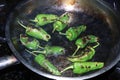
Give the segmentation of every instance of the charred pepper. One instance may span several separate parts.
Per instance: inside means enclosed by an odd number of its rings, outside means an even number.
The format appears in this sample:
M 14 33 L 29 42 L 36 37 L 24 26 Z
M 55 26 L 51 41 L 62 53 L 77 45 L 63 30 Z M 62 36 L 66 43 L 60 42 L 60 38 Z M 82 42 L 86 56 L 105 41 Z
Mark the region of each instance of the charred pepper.
M 56 31 L 55 30 L 60 32 L 61 31 L 64 29 L 65 29 L 65 28 L 68 24 L 68 22 L 70 18 L 68 13 L 64 13 L 63 15 L 59 17 L 59 18 L 55 23 L 54 21 L 53 27 L 53 31 L 52 32 Z
M 37 55 L 35 58 L 35 62 L 37 62 L 40 66 L 44 68 L 48 71 L 55 75 L 61 75 L 61 74 L 58 70 L 51 62 L 46 59 L 45 60 L 45 56 L 41 54 Z
M 66 35 L 66 38 L 70 40 L 71 41 L 75 40 L 80 34 L 86 30 L 86 26 L 82 25 L 77 27 L 72 27 L 67 30 L 66 33 L 62 33 L 60 32 L 61 35 Z
M 61 75 L 61 74 L 57 68 L 48 60 L 47 60 L 43 54 L 36 55 L 36 54 L 27 50 L 25 50 L 36 57 L 34 59 L 36 63 L 37 63 L 43 68 L 55 75 Z
M 65 49 L 63 47 L 57 46 L 46 46 L 45 48 L 46 54 L 49 54 L 60 55 L 65 53 Z
M 68 25 L 60 21 L 56 21 L 53 25 L 54 28 L 52 32 L 56 31 L 54 30 L 59 31 L 61 31 Z
M 35 50 L 39 48 L 39 41 L 37 39 L 33 39 L 28 37 L 25 35 L 21 34 L 20 37 L 20 41 L 23 45 L 29 49 Z
M 73 69 L 73 73 L 78 74 L 83 74 L 87 72 L 99 69 L 103 68 L 104 64 L 103 62 L 76 62 L 74 63 L 70 66 L 61 71 L 61 73 L 62 73 L 70 69 Z
M 84 51 L 82 51 L 80 55 L 72 56 L 73 57 L 68 57 L 67 59 L 72 62 L 84 62 L 89 60 L 92 59 L 93 55 L 94 57 L 95 52 L 94 48 L 93 48 L 89 46 L 87 47 L 86 47 Z
M 23 25 L 23 24 L 18 21 L 18 22 L 22 27 L 26 29 L 26 34 L 33 37 L 41 40 L 48 41 L 52 38 L 51 37 L 45 30 L 41 28 L 37 29 L 38 28 L 27 27 Z
M 53 54 L 54 55 L 61 55 L 65 53 L 65 49 L 63 47 L 57 46 L 45 46 L 43 51 L 32 51 L 38 53 L 42 53 L 46 55 L 46 56 L 49 55 Z
M 86 36 L 85 36 L 76 40 L 75 44 L 77 47 L 77 48 L 73 54 L 72 56 L 74 56 L 80 48 L 84 48 L 88 43 L 97 43 L 98 45 L 96 45 L 96 47 L 99 46 L 98 40 L 98 37 L 97 37 L 93 35 L 88 35 Z
M 59 17 L 59 21 L 64 22 L 62 23 L 68 24 L 70 17 L 69 13 L 67 12 L 66 12 Z
M 35 19 L 30 21 L 37 23 L 37 25 L 42 26 L 46 25 L 47 24 L 54 22 L 58 19 L 58 16 L 57 15 L 49 14 L 38 14 L 35 18 Z

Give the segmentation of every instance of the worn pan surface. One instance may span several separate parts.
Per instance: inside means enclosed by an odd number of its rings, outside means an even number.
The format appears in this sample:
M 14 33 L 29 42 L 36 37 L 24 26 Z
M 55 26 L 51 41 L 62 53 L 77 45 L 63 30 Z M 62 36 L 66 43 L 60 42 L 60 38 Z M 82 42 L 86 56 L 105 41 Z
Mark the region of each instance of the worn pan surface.
M 61 80 L 66 79 L 70 80 L 81 79 L 87 79 L 101 74 L 113 67 L 118 61 L 120 57 L 120 39 L 119 35 L 120 29 L 120 22 L 119 17 L 111 7 L 106 3 L 101 0 L 29 0 L 25 2 L 23 2 L 16 7 L 11 14 L 8 20 L 6 27 L 6 36 L 10 47 L 13 52 L 18 59 L 19 60 L 27 67 L 40 75 L 50 78 L 55 79 L 59 79 Z M 25 25 L 29 23 L 28 19 L 34 19 L 35 16 L 40 13 L 45 13 L 50 14 L 48 13 L 59 15 L 60 15 L 66 12 L 70 12 L 72 17 L 72 21 L 70 24 L 70 26 L 75 26 L 85 24 L 83 25 L 87 25 L 87 29 L 82 35 L 82 36 L 86 35 L 91 34 L 98 36 L 100 39 L 100 46 L 95 50 L 97 51 L 94 57 L 91 61 L 100 61 L 105 63 L 105 67 L 99 70 L 87 73 L 83 75 L 75 75 L 70 71 L 65 72 L 63 75 L 59 76 L 55 76 L 41 68 L 39 65 L 34 62 L 34 56 L 30 54 L 25 51 L 25 47 L 22 45 L 21 44 L 19 40 L 19 36 L 20 34 L 25 32 L 24 28 L 21 27 L 17 22 L 18 19 L 22 21 Z M 59 70 L 61 70 L 66 66 L 70 63 L 65 60 L 65 57 L 71 54 L 76 48 L 76 45 L 75 47 L 74 42 L 69 42 L 64 38 L 58 35 L 59 34 L 55 32 L 55 34 L 51 34 L 52 27 L 51 24 L 44 27 L 45 30 L 52 35 L 52 39 L 49 43 L 41 42 L 40 40 L 41 45 L 43 45 L 43 46 L 47 44 L 52 45 L 57 45 L 62 46 L 66 48 L 66 54 L 63 56 L 52 57 L 48 58 L 53 64 L 57 66 Z

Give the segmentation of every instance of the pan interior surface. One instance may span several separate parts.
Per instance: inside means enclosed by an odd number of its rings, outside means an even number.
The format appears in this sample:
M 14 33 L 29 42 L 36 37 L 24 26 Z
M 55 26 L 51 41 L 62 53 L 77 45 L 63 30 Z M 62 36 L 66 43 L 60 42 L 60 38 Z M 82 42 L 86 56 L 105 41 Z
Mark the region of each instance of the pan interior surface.
M 89 0 L 70 0 L 68 1 L 68 4 L 66 1 L 68 0 L 31 0 L 27 2 L 26 3 L 18 5 L 10 16 L 10 18 L 7 24 L 6 32 L 6 36 L 8 39 L 8 43 L 10 46 L 10 47 L 15 54 L 18 59 L 29 68 L 35 72 L 46 77 L 57 79 L 59 76 L 58 77 L 53 75 L 42 68 L 37 64 L 34 61 L 34 56 L 25 51 L 25 47 L 20 43 L 19 37 L 21 33 L 24 34 L 25 34 L 25 29 L 20 26 L 17 22 L 17 20 L 20 20 L 25 25 L 30 24 L 30 19 L 34 19 L 36 15 L 41 13 L 46 14 L 54 14 L 59 16 L 66 12 L 70 13 L 72 18 L 70 23 L 68 27 L 64 30 L 62 31 L 64 32 L 70 27 L 74 27 L 78 25 L 86 25 L 88 29 L 79 36 L 80 37 L 92 34 L 99 37 L 100 46 L 96 49 L 96 53 L 92 60 L 89 61 L 93 61 L 104 62 L 105 64 L 104 68 L 100 70 L 94 71 L 81 75 L 76 75 L 72 73 L 72 70 L 67 71 L 62 74 L 60 78 L 78 78 L 85 79 L 96 76 L 104 72 L 108 69 L 115 65 L 115 64 L 118 60 L 119 56 L 119 52 L 120 46 L 119 37 L 120 27 L 119 22 L 116 17 L 117 17 L 110 7 L 108 7 L 104 2 L 100 3 L 99 1 L 95 0 L 93 1 Z M 42 27 L 45 30 L 50 34 L 52 38 L 51 39 L 49 42 L 39 41 L 42 46 L 48 45 L 53 46 L 53 45 L 60 46 L 64 47 L 66 49 L 65 54 L 66 55 L 56 56 L 48 56 L 47 59 L 51 61 L 59 70 L 63 70 L 62 69 L 70 64 L 70 62 L 66 60 L 66 57 L 71 55 L 74 51 L 76 48 L 75 41 L 69 42 L 66 38 L 62 36 L 57 32 L 52 33 L 52 28 L 53 30 L 52 24 L 49 24 Z M 73 2 L 69 2 L 70 1 L 72 1 Z

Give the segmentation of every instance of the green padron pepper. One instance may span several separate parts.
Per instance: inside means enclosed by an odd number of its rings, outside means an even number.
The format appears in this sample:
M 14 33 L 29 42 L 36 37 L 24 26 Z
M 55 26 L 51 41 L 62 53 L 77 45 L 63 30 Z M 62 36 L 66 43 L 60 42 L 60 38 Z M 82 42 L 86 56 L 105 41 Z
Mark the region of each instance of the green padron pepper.
M 55 30 L 60 32 L 61 31 L 68 25 L 60 21 L 56 21 L 53 25 L 54 28 L 52 32 L 53 34 Z
M 70 66 L 61 71 L 61 73 L 62 73 L 70 69 L 73 69 L 73 73 L 78 74 L 83 74 L 87 72 L 88 72 L 99 69 L 103 68 L 104 64 L 103 62 L 76 62 L 74 63 Z
M 35 50 L 39 48 L 39 41 L 37 39 L 33 39 L 28 37 L 25 35 L 21 34 L 20 37 L 20 41 L 26 48 L 30 49 Z
M 60 55 L 65 53 L 65 48 L 58 46 L 46 46 L 45 49 L 47 56 L 49 54 Z
M 89 60 L 92 59 L 95 54 L 95 52 L 94 48 L 93 48 L 89 46 L 87 47 L 86 47 L 84 51 L 82 51 L 79 55 L 68 57 L 67 59 L 72 62 L 84 62 Z
M 68 22 L 70 18 L 68 13 L 64 13 L 64 14 L 60 16 L 58 20 L 55 22 L 54 21 L 53 27 L 53 31 L 52 32 L 56 31 L 55 30 L 59 32 L 66 28 L 66 27 L 68 24 Z
M 36 23 L 36 25 L 41 26 L 43 26 L 47 24 L 55 22 L 58 18 L 58 16 L 57 15 L 49 14 L 38 14 L 35 18 L 34 20 L 30 20 Z
M 75 44 L 77 47 L 77 48 L 73 54 L 72 56 L 74 56 L 80 48 L 84 48 L 88 43 L 97 43 L 97 45 L 93 47 L 95 48 L 95 47 L 99 46 L 98 39 L 99 38 L 93 35 L 88 35 L 86 36 L 85 36 L 76 40 Z
M 82 25 L 77 27 L 72 27 L 67 30 L 66 33 L 62 33 L 60 32 L 61 35 L 66 35 L 66 38 L 70 41 L 72 41 L 76 39 L 80 34 L 86 30 L 86 26 Z
M 65 53 L 65 48 L 58 46 L 45 46 L 43 51 L 31 51 L 37 53 L 42 53 L 46 55 L 46 56 L 49 55 L 61 55 Z
M 23 25 L 23 24 L 18 21 L 18 22 L 22 27 L 26 29 L 26 34 L 33 37 L 41 40 L 48 41 L 52 38 L 51 37 L 45 30 L 41 28 L 37 29 L 38 28 L 27 27 Z
M 70 17 L 69 13 L 67 12 L 66 12 L 59 17 L 59 21 L 64 22 L 62 23 L 68 24 Z
M 48 71 L 55 75 L 61 75 L 61 74 L 58 70 L 51 62 L 47 60 L 43 54 L 38 54 L 40 55 L 35 56 L 35 62 L 37 63 L 42 67 Z

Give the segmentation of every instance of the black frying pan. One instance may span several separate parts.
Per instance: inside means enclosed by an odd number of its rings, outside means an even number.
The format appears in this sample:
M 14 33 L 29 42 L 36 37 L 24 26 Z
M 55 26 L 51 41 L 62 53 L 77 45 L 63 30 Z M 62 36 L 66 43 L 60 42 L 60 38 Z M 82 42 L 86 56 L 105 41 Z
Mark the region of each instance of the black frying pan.
M 6 27 L 6 37 L 8 41 L 8 43 L 15 56 L 16 56 L 18 60 L 20 60 L 23 64 L 34 72 L 38 73 L 40 75 L 50 78 L 54 79 L 58 79 L 62 80 L 65 79 L 72 80 L 87 79 L 101 74 L 113 67 L 119 60 L 120 56 L 120 39 L 119 35 L 120 29 L 120 19 L 119 17 L 111 7 L 106 3 L 101 0 L 29 0 L 17 6 L 13 12 L 11 14 L 7 22 Z M 70 12 L 72 15 L 72 21 L 70 24 L 70 26 L 74 26 L 83 24 L 86 25 L 87 25 L 87 30 L 83 35 L 93 34 L 99 37 L 100 39 L 100 44 L 102 44 L 98 47 L 96 51 L 97 51 L 94 57 L 91 61 L 95 61 L 104 62 L 105 64 L 104 68 L 103 68 L 99 70 L 87 73 L 83 75 L 76 75 L 72 74 L 69 72 L 64 73 L 62 76 L 55 76 L 41 68 L 39 65 L 34 62 L 33 57 L 34 59 L 33 55 L 30 54 L 25 51 L 25 47 L 22 45 L 21 44 L 19 40 L 19 35 L 25 31 L 17 22 L 18 19 L 22 21 L 25 25 L 29 23 L 29 19 L 33 19 L 37 14 L 42 13 L 48 13 L 59 15 L 63 14 L 65 12 Z M 59 45 L 63 45 L 66 49 L 66 55 L 58 57 L 54 57 L 54 60 L 49 59 L 52 61 L 53 65 L 54 64 L 58 67 L 62 66 L 62 64 L 67 64 L 66 60 L 65 62 L 64 60 L 65 56 L 76 48 L 74 44 L 72 43 L 68 43 L 65 39 L 58 37 L 56 32 L 55 35 L 51 36 L 53 37 L 50 43 L 49 44 Z M 51 31 L 50 25 L 49 25 L 44 28 L 45 29 L 49 32 Z M 42 45 L 48 44 L 46 43 L 42 43 Z M 69 47 L 72 46 L 72 48 Z M 59 61 L 59 65 L 58 63 Z

